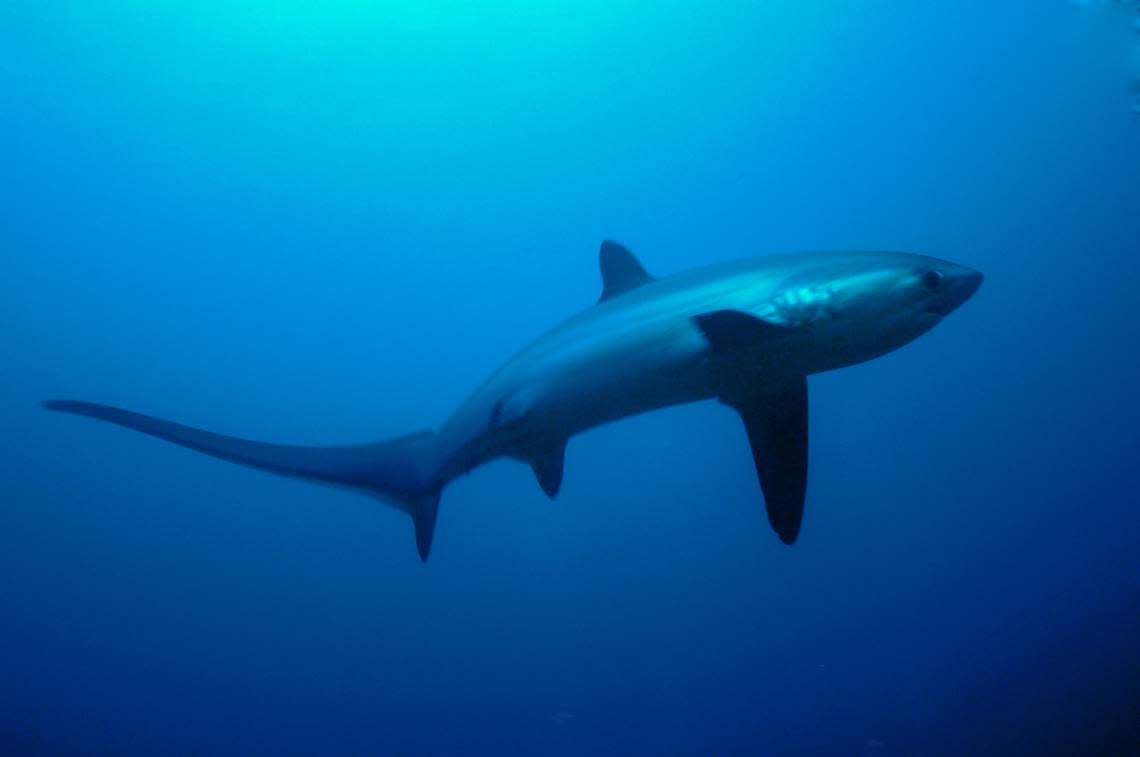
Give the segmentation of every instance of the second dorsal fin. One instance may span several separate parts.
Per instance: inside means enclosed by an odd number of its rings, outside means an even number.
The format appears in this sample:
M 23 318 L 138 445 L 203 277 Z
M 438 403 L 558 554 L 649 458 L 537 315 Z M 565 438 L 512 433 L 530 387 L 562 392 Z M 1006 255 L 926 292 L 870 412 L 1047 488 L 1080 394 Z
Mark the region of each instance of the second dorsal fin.
M 598 300 L 602 302 L 625 293 L 653 280 L 633 254 L 621 244 L 607 240 L 602 243 L 599 254 L 599 261 L 604 290 Z

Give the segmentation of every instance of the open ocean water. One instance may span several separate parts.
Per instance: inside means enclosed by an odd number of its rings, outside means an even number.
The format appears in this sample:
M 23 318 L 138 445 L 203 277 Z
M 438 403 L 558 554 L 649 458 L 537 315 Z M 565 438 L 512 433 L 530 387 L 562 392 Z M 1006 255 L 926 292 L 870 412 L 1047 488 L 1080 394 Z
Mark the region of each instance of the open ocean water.
M 1140 12 L 1133 2 L 867 0 L 863 2 L 604 2 L 600 0 L 256 0 L 195 2 L 4 0 L 0 15 L 0 755 L 1120 755 L 1140 753 Z M 748 256 L 807 249 L 898 249 L 950 259 L 984 271 L 986 285 L 929 335 L 878 360 L 811 378 L 811 467 L 803 535 L 789 548 L 770 532 L 740 419 L 713 401 L 677 407 L 601 427 L 570 440 L 561 496 L 549 503 L 524 464 L 497 461 L 447 488 L 430 561 L 417 560 L 408 517 L 364 496 L 251 471 L 103 424 L 43 412 L 40 400 L 76 396 L 246 437 L 291 444 L 357 444 L 438 426 L 481 380 L 527 342 L 598 299 L 598 242 L 621 239 L 658 275 Z

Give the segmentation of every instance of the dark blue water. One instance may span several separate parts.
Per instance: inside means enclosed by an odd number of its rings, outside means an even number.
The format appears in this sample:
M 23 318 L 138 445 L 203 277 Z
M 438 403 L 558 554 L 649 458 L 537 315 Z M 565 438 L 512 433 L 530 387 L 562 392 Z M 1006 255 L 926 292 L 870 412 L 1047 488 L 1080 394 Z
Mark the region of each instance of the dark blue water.
M 674 3 L 343 2 L 63 3 L 7 1 L 0 10 L 0 744 L 3 754 L 1119 754 L 1140 749 L 1140 399 L 1140 122 L 1135 114 L 1138 39 L 1127 4 L 1054 2 Z M 621 238 L 659 275 L 737 257 L 800 249 L 874 248 L 916 251 L 973 265 L 988 277 L 979 294 L 929 335 L 887 358 L 812 379 L 811 476 L 803 537 L 785 548 L 768 529 L 743 431 L 731 411 L 709 402 L 640 417 L 572 439 L 562 495 L 549 504 L 524 466 L 501 461 L 455 483 L 445 493 L 431 561 L 419 563 L 407 517 L 368 498 L 239 468 L 98 423 L 41 412 L 39 399 L 77 396 L 248 437 L 299 444 L 364 442 L 438 425 L 478 382 L 524 343 L 597 298 L 597 242 Z

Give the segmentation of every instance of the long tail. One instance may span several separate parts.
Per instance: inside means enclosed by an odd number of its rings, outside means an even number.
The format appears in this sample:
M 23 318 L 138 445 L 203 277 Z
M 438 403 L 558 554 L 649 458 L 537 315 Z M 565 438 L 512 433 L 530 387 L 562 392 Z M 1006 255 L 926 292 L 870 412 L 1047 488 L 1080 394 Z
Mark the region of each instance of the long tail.
M 351 446 L 310 447 L 269 444 L 227 436 L 96 403 L 62 400 L 45 402 L 46 409 L 95 418 L 139 431 L 215 457 L 283 475 L 369 491 L 411 515 L 414 524 L 417 547 L 421 560 L 426 560 L 430 551 L 437 516 L 441 485 L 429 469 L 433 432 L 421 432 L 377 443 Z

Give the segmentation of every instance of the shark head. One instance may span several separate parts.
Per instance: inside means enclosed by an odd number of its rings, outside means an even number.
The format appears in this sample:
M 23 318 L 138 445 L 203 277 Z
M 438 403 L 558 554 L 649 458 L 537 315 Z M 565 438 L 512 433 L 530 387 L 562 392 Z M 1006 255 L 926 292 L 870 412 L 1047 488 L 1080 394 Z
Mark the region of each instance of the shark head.
M 864 322 L 863 326 L 881 328 L 888 332 L 898 328 L 931 327 L 966 301 L 977 291 L 983 279 L 982 274 L 972 268 L 930 257 L 907 254 L 872 254 L 852 264 L 848 272 L 831 276 L 823 285 L 831 292 L 833 313 L 838 318 Z
M 776 294 L 755 314 L 772 324 L 788 327 L 790 353 L 782 356 L 808 374 L 859 363 L 897 349 L 924 334 L 970 298 L 980 287 L 983 275 L 972 268 L 931 257 L 902 253 L 859 252 L 818 257 L 818 262 L 796 272 L 779 286 Z M 801 338 L 792 336 L 798 330 Z
M 912 279 L 916 275 L 920 275 L 921 290 L 911 282 L 910 288 L 913 292 L 912 298 L 919 306 L 922 314 L 939 318 L 949 314 L 972 297 L 979 288 L 983 280 L 983 275 L 977 270 L 961 265 L 926 257 L 927 263 L 920 267 L 919 271 L 912 272 L 908 278 Z

